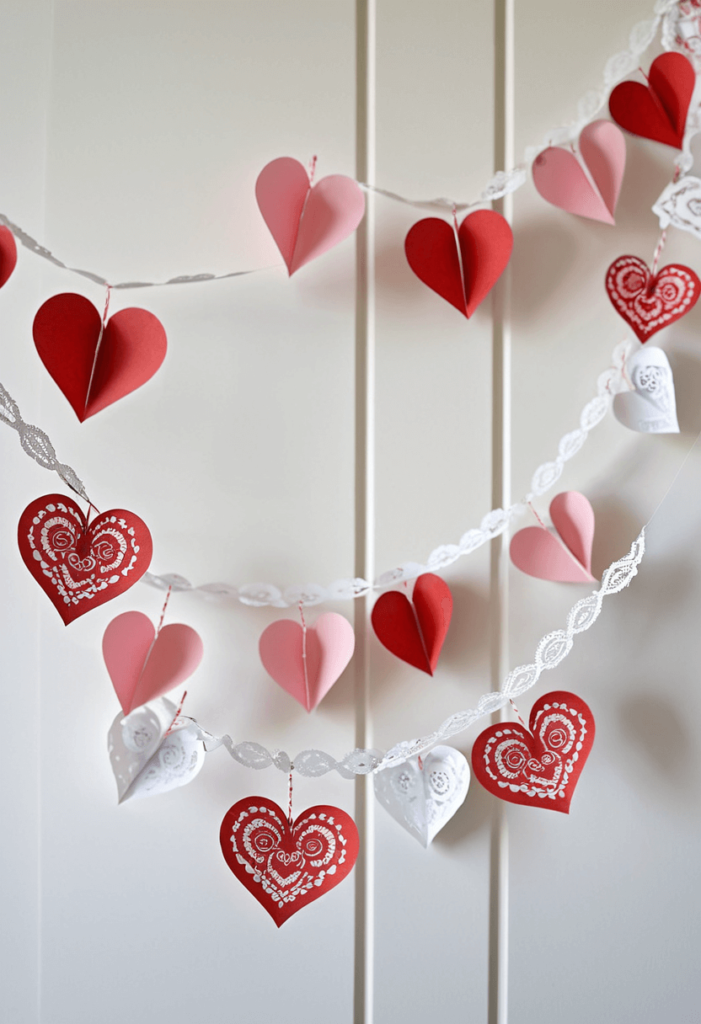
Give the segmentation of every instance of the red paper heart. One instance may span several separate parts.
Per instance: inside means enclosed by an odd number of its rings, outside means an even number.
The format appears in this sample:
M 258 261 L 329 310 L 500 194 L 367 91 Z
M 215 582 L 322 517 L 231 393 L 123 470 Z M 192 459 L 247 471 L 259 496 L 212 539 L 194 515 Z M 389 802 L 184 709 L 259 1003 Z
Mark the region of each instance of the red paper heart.
M 405 252 L 411 269 L 429 287 L 469 318 L 490 291 L 508 264 L 513 245 L 513 234 L 507 221 L 498 213 L 488 210 L 480 210 L 466 216 L 456 233 L 452 225 L 439 218 L 427 218 L 416 223 L 408 232 L 405 242 Z
M 695 84 L 695 71 L 690 61 L 682 54 L 670 52 L 658 56 L 650 66 L 648 85 L 630 81 L 622 82 L 613 89 L 609 99 L 609 108 L 612 117 L 620 126 L 633 134 L 667 144 L 676 148 L 682 148 L 688 110 Z
M 359 847 L 358 831 L 352 818 L 339 808 L 324 805 L 307 808 L 291 823 L 277 804 L 263 797 L 253 796 L 240 800 L 227 811 L 221 824 L 220 839 L 223 854 L 227 864 L 236 877 L 267 911 L 279 927 L 291 916 L 338 885 L 350 872 L 355 864 Z
M 380 596 L 373 607 L 371 618 L 373 627 L 380 642 L 395 656 L 430 675 L 434 673 L 451 620 L 453 604 L 450 589 L 443 579 L 433 574 L 428 573 L 420 576 L 415 583 L 412 597 L 413 607 L 404 593 L 397 591 L 390 591 Z
M 36 349 L 44 365 L 72 407 L 81 422 L 145 384 L 157 371 L 165 358 L 167 347 L 166 333 L 159 320 L 147 310 L 136 308 L 122 309 L 108 320 L 101 338 L 101 315 L 89 300 L 79 294 L 63 293 L 51 298 L 40 307 L 34 319 L 33 334 Z
M 501 723 L 488 727 L 477 737 L 472 750 L 472 769 L 482 785 L 491 793 L 506 801 L 568 813 L 576 785 L 594 741 L 595 725 L 591 711 L 584 701 L 575 695 L 564 691 L 557 691 L 542 696 L 533 706 L 529 720 L 529 730 L 517 722 Z
M 11 231 L 6 226 L 0 226 L 0 288 L 4 286 L 14 271 L 17 261 L 17 249 L 15 240 Z
M 89 525 L 79 506 L 64 494 L 50 494 L 39 498 L 30 503 L 21 515 L 18 528 L 18 545 L 25 565 L 55 606 L 66 625 L 87 612 L 124 592 L 136 583 L 147 570 L 152 557 L 152 539 L 147 526 L 138 516 L 126 510 L 115 509 L 99 514 Z
M 643 260 L 635 256 L 622 256 L 613 262 L 607 270 L 605 284 L 608 295 L 614 307 L 643 343 L 656 332 L 673 323 L 690 311 L 698 300 L 701 289 L 701 282 L 693 270 L 685 266 L 672 264 L 663 267 L 654 277 Z

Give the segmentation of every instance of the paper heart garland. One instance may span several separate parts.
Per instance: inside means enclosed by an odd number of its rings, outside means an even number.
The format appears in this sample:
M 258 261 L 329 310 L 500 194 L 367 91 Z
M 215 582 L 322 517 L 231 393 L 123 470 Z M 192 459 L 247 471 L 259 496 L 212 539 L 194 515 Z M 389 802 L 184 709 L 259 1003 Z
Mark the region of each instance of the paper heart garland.
M 130 611 L 120 615 L 111 621 L 104 632 L 102 645 L 103 655 L 110 677 L 124 714 L 128 715 L 136 708 L 172 690 L 192 675 L 203 658 L 203 643 L 197 632 L 188 625 L 176 623 L 166 625 L 157 633 L 150 619 L 139 611 Z
M 448 586 L 441 578 L 433 574 L 427 573 L 417 577 L 412 596 L 413 607 L 404 593 L 399 591 L 389 591 L 379 597 L 372 610 L 371 621 L 378 640 L 395 656 L 430 675 L 434 673 L 451 620 L 453 604 L 452 595 Z
M 147 526 L 137 515 L 122 509 L 114 509 L 97 515 L 89 525 L 79 506 L 65 495 L 51 494 L 40 497 L 29 504 L 21 515 L 18 528 L 18 545 L 25 565 L 55 606 L 65 625 L 132 587 L 148 569 L 152 554 L 152 539 Z
M 478 210 L 464 218 L 456 233 L 452 225 L 439 218 L 426 218 L 413 225 L 405 239 L 405 253 L 411 268 L 421 281 L 469 318 L 493 287 L 507 266 L 513 247 L 513 234 L 507 221 L 498 213 L 488 210 Z
M 355 645 L 355 634 L 350 622 L 341 615 L 333 612 L 321 614 L 313 626 L 303 626 L 290 619 L 279 620 L 269 625 L 260 637 L 259 652 L 263 665 L 270 676 L 308 711 L 312 711 L 319 703 L 338 679 L 351 659 Z
M 685 176 L 678 181 L 669 183 L 665 188 L 651 209 L 660 218 L 660 226 L 662 231 L 671 225 L 691 233 L 701 240 L 701 179 L 691 176 Z
M 17 249 L 15 240 L 11 231 L 6 226 L 0 226 L 0 288 L 6 284 L 15 269 L 17 261 Z
M 591 573 L 591 554 L 595 524 L 594 512 L 587 498 L 579 492 L 571 491 L 558 494 L 551 502 L 549 512 L 558 537 L 543 526 L 527 527 L 517 532 L 511 540 L 510 557 L 515 566 L 526 574 L 542 579 L 560 582 L 596 582 Z
M 680 319 L 694 307 L 701 292 L 701 282 L 693 270 L 683 265 L 668 264 L 653 276 L 643 260 L 635 256 L 622 256 L 613 262 L 607 270 L 605 285 L 610 300 L 618 313 L 632 329 L 640 341 L 644 342 L 658 331 Z
M 200 772 L 205 756 L 204 744 L 198 739 L 196 726 L 192 723 L 178 719 L 173 726 L 177 708 L 172 702 L 162 698 L 137 709 L 126 718 L 119 714 L 114 720 L 108 734 L 108 747 L 111 764 L 118 791 L 118 804 L 130 799 L 157 795 L 187 784 Z
M 240 800 L 229 809 L 223 819 L 220 832 L 221 848 L 227 864 L 236 877 L 264 908 L 279 927 L 294 914 L 338 885 L 350 872 L 355 864 L 359 847 L 358 831 L 352 818 L 339 808 L 323 805 L 311 807 L 301 813 L 292 824 L 278 805 L 264 797 L 252 796 Z
M 356 229 L 365 212 L 365 200 L 361 189 L 354 180 L 342 175 L 327 176 L 312 186 L 308 173 L 302 164 L 293 158 L 283 157 L 272 161 L 264 167 L 257 179 L 255 189 L 258 206 L 283 258 L 290 276 L 305 265 L 340 243 Z
M 625 138 L 619 128 L 609 121 L 599 120 L 586 125 L 579 137 L 579 148 L 584 168 L 572 151 L 557 147 L 548 147 L 534 161 L 532 171 L 535 188 L 546 201 L 571 213 L 613 225 L 615 211 L 625 168 L 626 156 Z
M 612 117 L 620 126 L 633 134 L 682 149 L 687 115 L 696 80 L 693 66 L 686 57 L 679 53 L 669 52 L 660 55 L 651 64 L 647 86 L 637 82 L 626 81 L 619 84 L 613 89 L 609 98 L 609 109 Z
M 613 401 L 613 411 L 618 421 L 630 429 L 643 433 L 679 433 L 673 375 L 666 354 L 657 346 L 647 345 L 630 354 L 626 362 L 626 373 L 636 390 L 615 394 Z
M 584 701 L 575 695 L 564 691 L 555 691 L 542 696 L 532 707 L 528 729 L 516 722 L 502 723 L 488 727 L 476 738 L 472 752 L 472 765 L 475 776 L 490 793 L 506 801 L 568 813 L 575 788 L 594 741 L 595 725 L 591 711 Z
M 41 306 L 34 319 L 33 334 L 36 349 L 45 367 L 70 404 L 78 418 L 82 422 L 145 384 L 158 370 L 166 355 L 167 341 L 164 329 L 159 320 L 148 311 L 137 308 L 124 309 L 116 313 L 108 320 L 102 333 L 102 318 L 93 304 L 83 296 L 72 293 L 62 293 L 51 298 Z
M 377 799 L 393 818 L 426 848 L 435 836 L 454 815 L 463 803 L 467 794 L 470 778 L 468 762 L 462 753 L 450 746 L 435 746 L 423 759 L 411 758 L 402 764 L 374 773 L 374 786 Z

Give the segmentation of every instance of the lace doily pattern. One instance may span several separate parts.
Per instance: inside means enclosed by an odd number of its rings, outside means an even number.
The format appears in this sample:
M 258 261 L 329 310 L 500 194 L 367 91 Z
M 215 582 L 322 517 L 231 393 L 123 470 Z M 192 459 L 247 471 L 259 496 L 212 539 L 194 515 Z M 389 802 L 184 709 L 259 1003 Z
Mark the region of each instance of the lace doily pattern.
M 270 751 L 262 745 L 249 741 L 235 744 L 230 736 L 216 737 L 204 730 L 192 720 L 208 752 L 223 745 L 235 760 L 248 768 L 263 769 L 274 766 L 284 773 L 295 771 L 304 776 L 317 777 L 335 769 L 345 779 L 376 772 L 402 763 L 463 732 L 478 720 L 499 710 L 509 702 L 535 686 L 543 673 L 557 667 L 571 652 L 577 635 L 590 629 L 599 617 L 605 597 L 619 593 L 628 586 L 636 575 L 645 551 L 645 531 L 644 527 L 627 555 L 611 564 L 604 573 L 599 590 L 576 602 L 568 614 L 566 627 L 546 634 L 537 646 L 533 663 L 514 668 L 506 678 L 501 689 L 484 694 L 472 709 L 455 713 L 443 722 L 436 731 L 418 738 L 402 741 L 385 753 L 376 749 L 354 749 L 338 762 L 332 755 L 317 749 L 306 750 L 292 758 L 284 751 Z

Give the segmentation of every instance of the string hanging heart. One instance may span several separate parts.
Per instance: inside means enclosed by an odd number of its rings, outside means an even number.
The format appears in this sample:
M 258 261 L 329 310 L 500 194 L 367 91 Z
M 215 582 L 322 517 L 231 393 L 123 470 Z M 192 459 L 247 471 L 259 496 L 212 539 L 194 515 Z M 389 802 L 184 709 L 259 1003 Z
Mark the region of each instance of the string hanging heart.
M 251 796 L 238 801 L 225 814 L 220 831 L 220 843 L 226 863 L 236 877 L 264 908 L 279 927 L 294 914 L 333 889 L 351 872 L 357 858 L 359 846 L 358 831 L 352 818 L 338 807 L 323 805 L 313 806 L 304 811 L 292 822 L 277 804 L 263 797 Z
M 556 536 L 544 526 L 527 527 L 517 532 L 511 540 L 510 555 L 513 564 L 524 573 L 542 579 L 559 582 L 596 582 L 591 573 L 591 554 L 595 524 L 594 512 L 587 498 L 579 492 L 561 492 L 552 499 L 549 511 L 552 522 L 557 532 Z
M 659 347 L 646 345 L 631 353 L 626 362 L 626 373 L 635 390 L 615 394 L 613 401 L 613 411 L 617 420 L 630 429 L 642 433 L 679 433 L 676 409 L 676 398 L 672 371 L 666 355 Z
M 49 494 L 36 499 L 26 507 L 19 520 L 18 541 L 21 556 L 30 573 L 55 606 L 65 625 L 132 587 L 148 569 L 152 555 L 152 539 L 147 526 L 138 516 L 126 510 L 114 509 L 100 514 L 89 524 L 81 509 L 72 499 L 60 494 Z
M 402 591 L 389 591 L 380 596 L 373 607 L 371 619 L 378 640 L 395 656 L 430 675 L 434 674 L 452 617 L 453 601 L 449 586 L 437 575 L 427 573 L 418 577 L 414 586 L 411 603 Z
M 283 157 L 268 163 L 259 174 L 255 188 L 257 202 L 262 215 L 287 267 L 289 276 L 340 243 L 356 229 L 365 212 L 365 200 L 361 189 L 354 180 L 342 175 L 327 176 L 314 185 L 303 165 L 293 158 Z
M 103 658 L 124 714 L 128 715 L 136 708 L 167 693 L 190 677 L 199 666 L 204 652 L 203 643 L 198 633 L 187 624 L 171 623 L 157 631 L 149 618 L 141 612 L 131 611 L 120 615 L 111 621 L 104 632 L 102 644 Z
M 605 282 L 606 291 L 613 306 L 643 343 L 655 333 L 680 319 L 694 307 L 701 293 L 701 282 L 694 271 L 683 265 L 670 264 L 662 268 L 657 274 L 653 274 L 643 260 L 635 256 L 622 256 L 615 260 L 607 270 Z
M 479 210 L 466 216 L 457 229 L 441 218 L 426 218 L 413 225 L 405 239 L 405 253 L 411 268 L 421 281 L 469 318 L 491 290 L 508 264 L 513 246 L 513 234 L 507 221 L 498 213 L 488 210 Z
M 619 84 L 613 89 L 609 98 L 609 109 L 612 117 L 621 127 L 635 135 L 654 140 L 681 149 L 683 145 L 687 114 L 695 85 L 696 77 L 693 65 L 684 55 L 673 52 L 660 54 L 651 64 L 647 85 L 638 82 L 626 81 Z
M 594 741 L 595 723 L 590 709 L 582 699 L 569 692 L 555 691 L 542 696 L 532 707 L 528 728 L 516 722 L 501 723 L 488 727 L 475 740 L 472 751 L 472 765 L 475 776 L 487 791 L 505 801 L 568 813 L 575 788 Z
M 162 324 L 152 313 L 136 307 L 118 311 L 105 323 L 95 306 L 83 296 L 72 293 L 62 293 L 51 298 L 41 306 L 34 319 L 33 334 L 36 349 L 45 367 L 72 407 L 80 423 L 144 385 L 160 368 L 167 352 L 167 338 Z
M 309 712 L 315 708 L 338 679 L 350 661 L 355 647 L 355 635 L 350 622 L 338 613 L 323 613 L 313 626 L 301 625 L 287 618 L 270 624 L 259 638 L 259 653 L 264 667 L 271 677 Z
M 586 125 L 579 137 L 579 150 L 582 162 L 569 150 L 558 147 L 548 147 L 534 161 L 532 170 L 535 187 L 545 200 L 568 212 L 609 224 L 615 224 L 615 211 L 625 168 L 626 156 L 625 140 L 621 130 L 609 121 L 599 120 Z

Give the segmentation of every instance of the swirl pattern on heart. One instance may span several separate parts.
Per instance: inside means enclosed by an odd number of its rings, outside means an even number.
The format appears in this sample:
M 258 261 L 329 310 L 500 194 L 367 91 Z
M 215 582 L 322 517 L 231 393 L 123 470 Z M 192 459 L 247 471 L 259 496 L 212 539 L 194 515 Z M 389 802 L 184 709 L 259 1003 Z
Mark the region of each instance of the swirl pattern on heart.
M 645 342 L 653 334 L 684 316 L 697 302 L 701 289 L 701 281 L 689 267 L 671 264 L 664 267 L 656 276 L 652 274 L 643 260 L 635 256 L 623 256 L 611 263 L 606 276 L 606 287 L 610 300 L 618 312 L 633 330 L 641 342 Z

